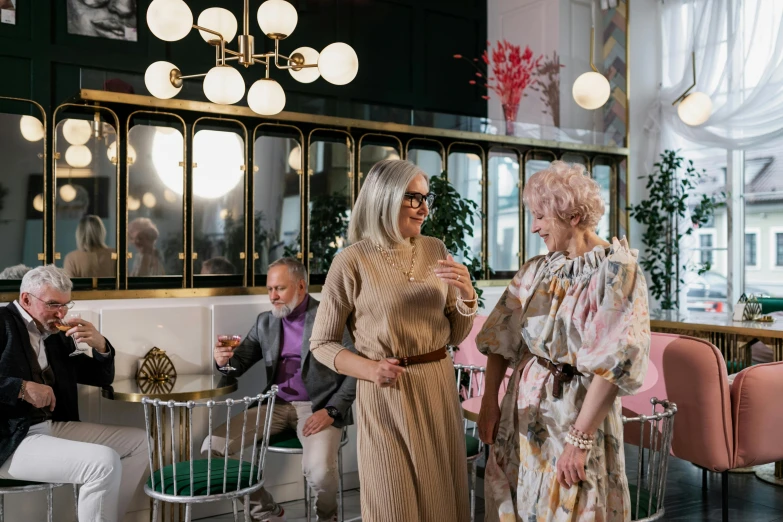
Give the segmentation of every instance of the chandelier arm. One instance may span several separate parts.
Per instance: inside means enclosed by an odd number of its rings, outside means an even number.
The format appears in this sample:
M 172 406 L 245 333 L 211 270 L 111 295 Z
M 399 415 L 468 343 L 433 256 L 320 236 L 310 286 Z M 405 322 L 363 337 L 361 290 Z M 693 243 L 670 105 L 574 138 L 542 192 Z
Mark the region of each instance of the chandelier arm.
M 244 0 L 243 15 L 243 35 L 250 35 L 250 20 L 249 16 L 250 12 L 249 5 L 249 0 Z
M 197 74 L 189 75 L 185 76 L 185 75 L 178 76 L 179 81 L 180 80 L 185 80 L 206 77 L 207 73 L 203 73 L 201 74 Z
M 595 66 L 593 60 L 594 53 L 595 31 L 594 26 L 591 27 L 590 48 L 590 66 L 594 72 L 599 73 L 600 75 L 600 73 Z
M 691 86 L 687 88 L 687 90 L 675 100 L 672 104 L 674 106 L 679 102 L 685 99 L 692 89 L 696 87 L 696 74 L 695 55 L 695 51 L 692 51 L 692 74 L 693 82 Z

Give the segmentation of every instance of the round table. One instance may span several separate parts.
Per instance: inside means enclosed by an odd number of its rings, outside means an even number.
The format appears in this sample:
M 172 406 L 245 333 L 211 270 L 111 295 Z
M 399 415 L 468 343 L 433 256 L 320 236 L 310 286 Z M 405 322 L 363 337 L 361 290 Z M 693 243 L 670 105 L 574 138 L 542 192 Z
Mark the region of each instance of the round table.
M 192 375 L 178 375 L 173 383 L 163 383 L 156 386 L 146 382 L 139 383 L 135 378 L 118 380 L 108 387 L 104 387 L 101 393 L 103 397 L 111 400 L 127 402 L 140 402 L 143 397 L 155 399 L 182 401 L 206 399 L 226 395 L 236 390 L 238 385 L 235 378 L 218 375 L 212 375 L 196 374 Z

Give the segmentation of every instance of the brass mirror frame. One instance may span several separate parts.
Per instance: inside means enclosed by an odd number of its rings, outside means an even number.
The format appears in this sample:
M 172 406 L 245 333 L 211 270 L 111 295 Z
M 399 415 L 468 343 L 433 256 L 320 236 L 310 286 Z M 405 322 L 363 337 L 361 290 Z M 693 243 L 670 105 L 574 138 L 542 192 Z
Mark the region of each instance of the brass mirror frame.
M 244 262 L 242 266 L 242 287 L 248 287 L 247 274 L 248 261 L 247 258 L 248 232 L 247 219 L 249 209 L 248 192 L 249 174 L 248 150 L 249 144 L 247 127 L 241 121 L 231 118 L 225 118 L 209 116 L 203 116 L 198 118 L 192 123 L 190 137 L 191 149 L 199 122 L 212 121 L 223 123 L 229 122 L 237 124 L 241 128 L 244 138 L 243 142 L 244 148 L 243 164 L 244 180 L 244 250 L 240 253 L 240 257 Z M 194 259 L 195 261 L 194 243 L 191 241 L 190 255 L 185 254 L 190 263 L 190 287 L 194 287 L 195 276 L 194 271 Z M 193 165 L 192 161 L 187 166 L 188 175 L 186 179 L 187 194 L 192 202 L 194 197 L 193 191 L 192 174 Z M 189 224 L 190 228 L 190 237 L 195 238 L 193 228 L 195 219 L 191 219 Z M 186 165 L 188 162 L 186 155 Z M 190 213 L 193 214 L 193 208 Z
M 521 264 L 523 265 L 527 260 L 527 249 L 526 238 L 528 226 L 527 213 L 522 201 L 524 188 L 527 180 L 527 163 L 531 160 L 536 158 L 532 157 L 538 154 L 551 156 L 553 158 L 548 161 L 554 161 L 558 158 L 554 151 L 543 149 L 534 149 L 525 150 L 524 158 L 524 162 L 520 163 L 520 181 L 522 185 L 520 192 L 520 222 L 522 229 L 521 231 L 523 240 L 521 244 Z
M 254 175 L 257 169 L 255 162 L 255 145 L 256 141 L 259 136 L 259 132 L 262 127 L 275 127 L 288 129 L 292 129 L 298 133 L 302 168 L 297 171 L 299 178 L 300 214 L 300 250 L 297 257 L 302 262 L 305 250 L 305 235 L 304 231 L 305 217 L 308 202 L 304 196 L 305 190 L 305 178 L 304 173 L 305 169 L 309 169 L 309 146 L 307 155 L 305 154 L 304 145 L 304 135 L 300 128 L 293 125 L 274 123 L 261 123 L 254 128 L 252 141 L 253 147 L 253 165 L 252 172 Z M 251 286 L 255 286 L 255 263 L 260 257 L 255 248 L 255 194 L 253 194 L 251 205 L 252 205 L 253 214 L 250 220 L 250 235 L 253 239 L 252 244 L 252 282 Z M 255 188 L 255 176 L 253 182 Z
M 619 235 L 620 204 L 620 200 L 617 188 L 617 183 L 618 171 L 616 159 L 608 156 L 597 155 L 592 158 L 591 165 L 591 177 L 595 179 L 592 175 L 596 166 L 608 166 L 610 169 L 610 234 L 610 239 Z M 629 213 L 625 211 L 626 216 Z
M 52 245 L 53 249 L 52 262 L 57 260 L 60 253 L 56 252 L 56 241 L 57 211 L 56 207 L 57 185 L 57 171 L 56 167 L 57 155 L 57 116 L 59 112 L 71 108 L 93 112 L 106 111 L 114 118 L 114 127 L 116 135 L 116 141 L 120 139 L 122 130 L 120 121 L 115 111 L 105 106 L 70 103 L 65 103 L 58 106 L 52 114 L 52 146 L 54 151 L 51 155 L 52 183 L 52 189 L 49 195 L 51 208 L 52 224 Z M 116 206 L 115 226 L 116 236 L 116 251 L 119 251 L 120 236 L 121 230 L 120 210 L 121 206 L 120 195 L 120 160 L 115 164 Z M 120 290 L 119 265 L 119 253 L 114 259 L 115 269 L 114 284 L 115 290 Z M 93 278 L 94 286 L 98 278 Z
M 357 158 L 356 169 L 358 173 L 357 176 L 357 180 L 358 188 L 361 188 L 362 181 L 364 174 L 361 170 L 361 159 L 362 143 L 365 138 L 370 137 L 380 137 L 394 141 L 398 144 L 397 150 L 401 159 L 404 159 L 403 145 L 400 139 L 396 136 L 388 134 L 376 133 L 367 133 L 360 136 L 357 145 Z M 357 197 L 358 195 L 358 189 L 357 191 Z
M 477 148 L 480 152 L 480 157 L 482 168 L 482 175 L 479 184 L 482 190 L 481 213 L 481 228 L 482 232 L 481 251 L 479 254 L 482 264 L 483 279 L 488 279 L 488 269 L 489 265 L 488 260 L 485 256 L 485 252 L 488 252 L 488 224 L 486 219 L 488 207 L 488 196 L 484 181 L 487 180 L 487 156 L 484 147 L 476 143 L 453 141 L 447 146 L 444 167 L 446 178 L 450 183 L 449 175 L 448 160 L 452 152 L 452 148 Z
M 186 221 L 187 209 L 187 152 L 188 148 L 187 141 L 187 126 L 184 119 L 180 116 L 174 113 L 158 111 L 138 110 L 130 113 L 127 118 L 124 132 L 126 152 L 129 144 L 129 135 L 131 128 L 131 120 L 136 116 L 144 114 L 157 117 L 164 116 L 171 117 L 179 121 L 182 125 L 183 150 L 182 175 L 183 188 L 182 195 L 182 216 L 183 236 L 182 251 L 179 256 L 182 261 L 182 288 L 186 288 L 186 257 L 185 252 L 187 241 L 187 225 Z M 125 227 L 126 233 L 129 220 L 127 202 L 127 197 L 129 193 L 129 187 L 130 175 L 127 163 L 127 154 L 121 159 L 126 165 L 126 175 L 125 192 L 126 196 L 125 209 Z M 127 240 L 126 242 L 125 255 L 125 288 L 128 288 L 128 278 L 129 271 L 128 262 L 130 253 Z

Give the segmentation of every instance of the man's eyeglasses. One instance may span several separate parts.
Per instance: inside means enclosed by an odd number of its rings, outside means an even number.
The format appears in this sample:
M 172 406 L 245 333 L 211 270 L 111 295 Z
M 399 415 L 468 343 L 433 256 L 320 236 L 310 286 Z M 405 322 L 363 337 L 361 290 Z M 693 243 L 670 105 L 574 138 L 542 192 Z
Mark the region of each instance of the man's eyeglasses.
M 404 195 L 409 202 L 411 208 L 417 209 L 421 206 L 423 202 L 427 203 L 428 208 L 432 208 L 436 196 L 433 193 L 423 194 L 417 192 L 415 193 L 407 193 L 407 191 Z
M 76 303 L 72 301 L 63 304 L 55 302 L 47 302 L 30 293 L 27 294 L 44 303 L 48 311 L 56 312 L 62 309 L 70 310 Z

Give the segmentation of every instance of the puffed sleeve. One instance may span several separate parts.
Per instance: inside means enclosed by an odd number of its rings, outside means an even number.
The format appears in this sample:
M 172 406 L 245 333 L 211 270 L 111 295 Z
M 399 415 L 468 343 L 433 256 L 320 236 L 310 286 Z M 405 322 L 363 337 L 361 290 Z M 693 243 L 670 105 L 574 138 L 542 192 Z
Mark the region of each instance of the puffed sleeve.
M 334 371 L 338 372 L 333 361 L 338 353 L 344 349 L 343 340 L 346 326 L 354 309 L 353 305 L 357 274 L 348 258 L 350 252 L 344 251 L 336 256 L 329 269 L 323 289 L 310 340 L 310 350 L 314 357 L 320 362 Z
M 577 352 L 577 367 L 580 372 L 599 376 L 618 386 L 622 395 L 633 395 L 643 383 L 646 374 L 651 340 L 646 282 L 643 272 L 637 261 L 637 251 L 629 249 L 626 239 L 620 241 L 615 238 L 610 253 L 600 266 L 590 282 L 590 308 L 582 336 L 582 346 Z
M 522 337 L 523 317 L 531 292 L 545 267 L 546 257 L 540 256 L 528 261 L 514 277 L 489 316 L 482 329 L 476 337 L 477 350 L 486 355 L 493 354 L 501 355 L 513 364 L 521 360 L 528 351 Z

